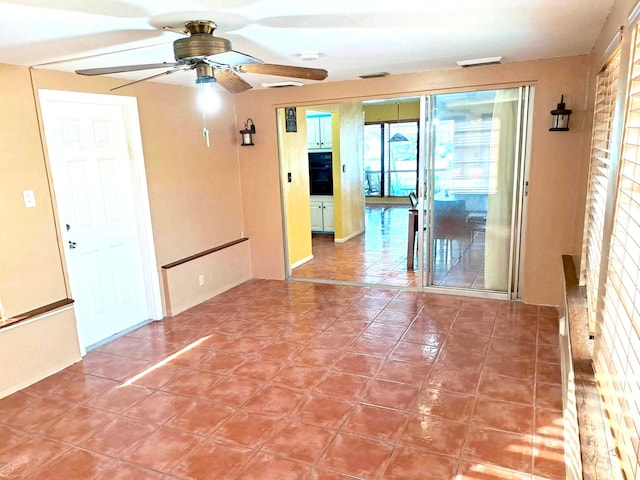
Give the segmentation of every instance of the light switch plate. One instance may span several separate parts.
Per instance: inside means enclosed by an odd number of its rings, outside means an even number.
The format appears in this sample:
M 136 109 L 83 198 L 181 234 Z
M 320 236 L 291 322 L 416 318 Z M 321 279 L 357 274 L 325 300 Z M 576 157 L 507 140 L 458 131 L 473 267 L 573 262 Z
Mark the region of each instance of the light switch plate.
M 23 193 L 24 201 L 26 209 L 27 208 L 31 208 L 36 206 L 36 202 L 34 192 L 33 190 L 24 190 Z

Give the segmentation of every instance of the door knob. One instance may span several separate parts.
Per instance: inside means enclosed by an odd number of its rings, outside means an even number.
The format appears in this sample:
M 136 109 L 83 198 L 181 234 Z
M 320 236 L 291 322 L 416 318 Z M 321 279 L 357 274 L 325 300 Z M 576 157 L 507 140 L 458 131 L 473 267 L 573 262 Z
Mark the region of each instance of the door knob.
M 69 248 L 71 249 L 75 249 L 77 247 L 77 243 L 72 241 L 69 241 Z

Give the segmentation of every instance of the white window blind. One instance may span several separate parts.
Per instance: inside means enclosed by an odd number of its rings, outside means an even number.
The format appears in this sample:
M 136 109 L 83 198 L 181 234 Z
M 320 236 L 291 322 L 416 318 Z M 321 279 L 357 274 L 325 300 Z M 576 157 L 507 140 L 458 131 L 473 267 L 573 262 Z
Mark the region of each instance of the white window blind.
M 610 174 L 611 162 L 611 155 L 612 125 L 617 94 L 620 60 L 620 48 L 618 48 L 597 76 L 596 92 L 592 138 L 589 180 L 585 214 L 583 256 L 583 277 L 585 281 L 589 314 L 589 332 L 595 333 L 595 316 L 599 291 L 599 282 L 603 232 L 608 179 Z
M 634 30 L 628 97 L 626 105 L 624 133 L 620 163 L 613 225 L 611 236 L 608 267 L 601 323 L 595 345 L 595 368 L 619 452 L 621 463 L 627 478 L 632 479 L 640 478 L 638 463 L 640 452 L 640 225 L 640 48 L 637 26 Z

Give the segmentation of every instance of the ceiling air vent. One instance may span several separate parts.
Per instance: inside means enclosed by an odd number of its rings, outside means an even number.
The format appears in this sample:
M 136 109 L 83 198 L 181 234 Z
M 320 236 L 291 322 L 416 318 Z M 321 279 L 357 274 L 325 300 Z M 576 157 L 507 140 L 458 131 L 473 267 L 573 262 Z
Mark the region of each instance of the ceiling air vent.
M 275 82 L 265 83 L 260 84 L 265 88 L 271 88 L 292 87 L 299 87 L 304 85 L 304 83 L 303 82 L 293 81 L 283 81 L 279 82 Z
M 363 79 L 374 78 L 379 78 L 386 77 L 390 75 L 388 72 L 377 72 L 379 73 L 375 73 L 359 75 L 359 78 Z
M 481 66 L 489 65 L 500 64 L 503 56 L 498 56 L 494 57 L 481 58 L 468 60 L 457 61 L 456 63 L 463 68 Z

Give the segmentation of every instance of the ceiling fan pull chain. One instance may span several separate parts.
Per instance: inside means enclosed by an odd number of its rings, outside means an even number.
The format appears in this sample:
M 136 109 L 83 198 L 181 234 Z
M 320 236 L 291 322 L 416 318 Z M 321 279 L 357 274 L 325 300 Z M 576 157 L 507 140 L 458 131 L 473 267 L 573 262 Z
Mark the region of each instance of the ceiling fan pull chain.
M 207 147 L 210 147 L 210 138 L 208 129 L 204 125 L 202 134 L 205 139 Z
M 209 149 L 210 146 L 210 139 L 209 132 L 207 128 L 207 126 L 206 107 L 203 107 L 203 128 L 202 135 L 205 140 L 206 144 Z M 202 94 L 204 99 L 204 92 L 205 88 L 206 88 L 204 84 L 202 84 Z

